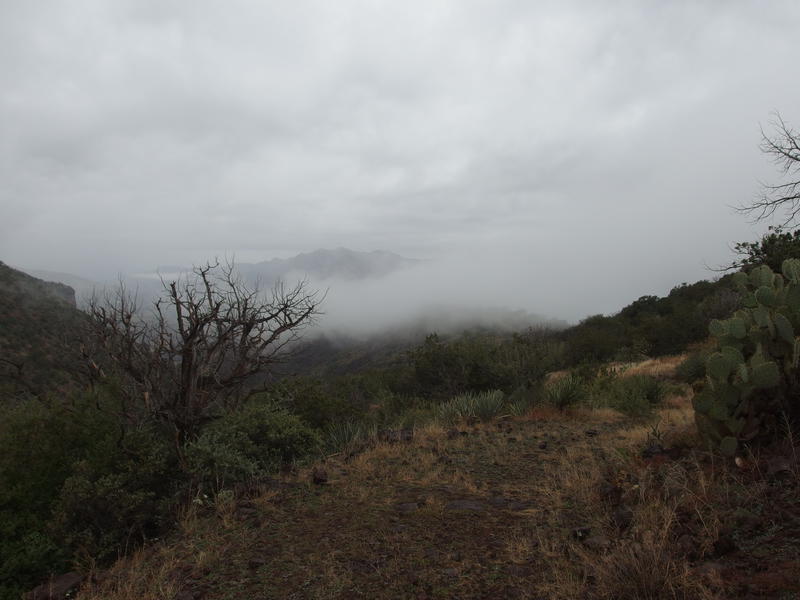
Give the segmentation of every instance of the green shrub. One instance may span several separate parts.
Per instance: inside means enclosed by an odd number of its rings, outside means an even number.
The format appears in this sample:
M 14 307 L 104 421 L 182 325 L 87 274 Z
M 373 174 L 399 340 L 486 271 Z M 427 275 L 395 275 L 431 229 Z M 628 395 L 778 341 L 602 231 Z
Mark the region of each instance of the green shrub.
M 284 407 L 314 428 L 322 429 L 330 423 L 337 421 L 343 418 L 356 418 L 361 416 L 359 408 L 349 401 L 347 392 L 340 389 L 336 389 L 328 383 L 315 378 L 307 377 L 296 377 L 284 381 L 273 390 L 264 395 L 264 401 L 271 401 Z
M 64 571 L 69 565 L 70 551 L 51 529 L 52 506 L 65 480 L 71 475 L 73 462 L 87 456 L 92 445 L 107 438 L 113 426 L 94 410 L 88 410 L 88 398 L 78 398 L 71 404 L 49 403 L 35 399 L 4 404 L 0 417 L 0 598 L 19 598 L 22 591 L 32 588 L 51 572 Z
M 615 388 L 608 398 L 606 405 L 622 413 L 632 417 L 644 417 L 648 416 L 652 413 L 653 405 L 643 393 L 635 386 L 620 385 Z
M 319 435 L 298 417 L 281 408 L 266 403 L 252 403 L 222 417 L 204 428 L 197 440 L 186 445 L 185 454 L 188 467 L 196 482 L 218 488 L 268 474 L 289 463 L 307 456 L 318 450 L 321 442 Z
M 595 380 L 591 387 L 592 405 L 596 407 L 607 406 L 631 417 L 645 417 L 650 415 L 654 406 L 660 403 L 665 395 L 666 389 L 663 383 L 652 376 L 644 375 L 622 376 L 611 373 Z
M 703 379 L 706 375 L 705 362 L 707 358 L 707 353 L 701 352 L 693 352 L 686 357 L 686 359 L 679 364 L 676 369 L 676 379 L 690 384 L 696 381 Z
M 545 399 L 547 403 L 552 405 L 563 411 L 568 407 L 584 402 L 587 396 L 583 382 L 580 378 L 572 374 L 569 374 L 561 378 L 548 384 L 545 388 Z
M 118 451 L 101 456 L 97 454 L 75 463 L 70 476 L 65 480 L 55 504 L 53 526 L 62 541 L 73 551 L 103 562 L 117 557 L 143 540 L 160 534 L 165 528 L 177 493 L 185 481 L 177 465 L 174 447 L 157 430 L 141 430 L 130 433 L 118 442 Z
M 122 438 L 114 407 L 115 398 L 104 391 L 46 400 L 29 400 L 5 408 L 0 419 L 0 582 L 0 597 L 19 597 L 19 590 L 29 589 L 54 572 L 64 572 L 76 553 L 101 561 L 116 557 L 121 550 L 160 530 L 165 509 L 181 479 L 174 448 L 164 435 L 156 431 L 135 431 Z

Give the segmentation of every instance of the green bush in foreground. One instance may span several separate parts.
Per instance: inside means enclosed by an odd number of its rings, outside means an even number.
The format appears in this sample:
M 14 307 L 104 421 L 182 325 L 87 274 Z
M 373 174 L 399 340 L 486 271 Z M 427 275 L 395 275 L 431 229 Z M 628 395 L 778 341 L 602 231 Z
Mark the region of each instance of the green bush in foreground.
M 298 417 L 283 409 L 270 404 L 253 403 L 222 417 L 204 428 L 197 440 L 186 445 L 185 451 L 187 464 L 197 483 L 219 488 L 267 474 L 314 452 L 320 447 L 321 441 L 319 434 L 308 426 Z
M 175 495 L 182 487 L 186 479 L 179 470 L 173 446 L 158 431 L 146 429 L 130 433 L 117 442 L 118 449 L 104 456 L 97 454 L 75 462 L 72 467 L 72 473 L 64 482 L 54 506 L 53 527 L 59 534 L 59 540 L 74 552 L 102 562 L 123 555 L 130 546 L 134 547 L 144 539 L 158 535 L 166 526 L 176 499 Z
M 160 433 L 141 430 L 122 437 L 113 409 L 107 411 L 114 398 L 102 392 L 39 400 L 32 398 L 4 408 L 0 417 L 0 598 L 18 598 L 21 592 L 36 585 L 49 574 L 66 571 L 76 556 L 100 560 L 114 558 L 126 547 L 134 546 L 161 526 L 162 499 L 171 500 L 173 491 L 181 479 L 172 445 L 161 442 Z

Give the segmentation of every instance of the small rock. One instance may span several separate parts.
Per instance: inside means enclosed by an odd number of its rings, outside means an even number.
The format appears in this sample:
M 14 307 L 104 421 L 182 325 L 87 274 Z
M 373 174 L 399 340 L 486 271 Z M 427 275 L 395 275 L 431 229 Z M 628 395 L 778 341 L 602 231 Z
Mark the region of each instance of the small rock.
M 319 467 L 315 467 L 312 473 L 312 482 L 317 485 L 327 484 L 328 480 L 328 476 L 327 471 Z
M 445 506 L 445 510 L 452 511 L 458 511 L 481 512 L 485 511 L 485 506 L 480 502 L 473 500 L 466 499 L 464 500 L 455 500 L 450 502 Z

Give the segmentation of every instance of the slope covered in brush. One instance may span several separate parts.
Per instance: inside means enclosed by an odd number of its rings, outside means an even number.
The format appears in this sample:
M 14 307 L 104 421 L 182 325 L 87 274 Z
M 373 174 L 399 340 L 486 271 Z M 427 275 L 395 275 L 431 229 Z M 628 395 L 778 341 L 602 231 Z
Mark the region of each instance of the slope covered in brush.
M 0 262 L 0 384 L 14 388 L 29 387 L 38 393 L 45 387 L 62 385 L 74 377 L 79 350 L 78 342 L 83 315 L 76 307 L 74 290 L 66 285 L 44 281 L 30 276 Z

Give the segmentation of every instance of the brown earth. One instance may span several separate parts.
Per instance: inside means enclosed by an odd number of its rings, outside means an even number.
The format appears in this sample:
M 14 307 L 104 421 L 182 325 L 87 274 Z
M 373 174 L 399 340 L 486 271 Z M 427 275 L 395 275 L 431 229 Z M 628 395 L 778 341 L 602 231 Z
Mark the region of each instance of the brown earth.
M 179 533 L 120 562 L 79 597 L 97 600 L 147 599 L 390 598 L 621 598 L 800 598 L 800 480 L 792 444 L 733 465 L 703 451 L 695 436 L 688 397 L 669 399 L 657 423 L 634 423 L 609 410 L 579 411 L 565 415 L 542 409 L 522 417 L 449 430 L 434 426 L 418 431 L 411 442 L 380 443 L 352 454 L 334 456 L 239 499 L 227 492 L 195 506 L 183 519 Z M 771 473 L 767 466 L 777 453 L 788 467 Z M 313 483 L 313 469 L 326 471 L 327 483 Z

